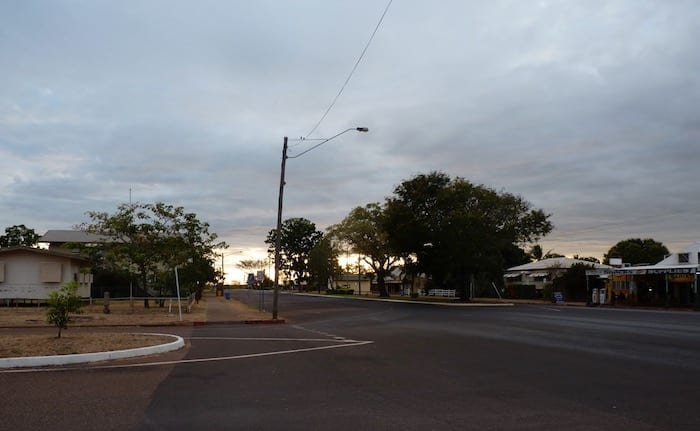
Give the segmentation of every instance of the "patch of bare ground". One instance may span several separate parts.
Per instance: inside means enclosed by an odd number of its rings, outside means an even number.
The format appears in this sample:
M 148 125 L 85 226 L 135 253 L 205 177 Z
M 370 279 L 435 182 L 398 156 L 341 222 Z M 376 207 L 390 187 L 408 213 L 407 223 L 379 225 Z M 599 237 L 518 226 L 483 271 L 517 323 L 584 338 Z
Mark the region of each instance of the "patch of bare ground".
M 159 325 L 168 325 L 191 322 L 206 321 L 206 299 L 201 300 L 198 304 L 193 304 L 189 313 L 186 301 L 182 301 L 182 321 L 176 301 L 165 300 L 162 305 L 151 299 L 149 308 L 145 308 L 143 301 L 116 300 L 112 299 L 109 305 L 109 313 L 104 313 L 104 303 L 100 300 L 83 306 L 80 314 L 71 314 L 68 331 L 64 330 L 60 339 L 56 338 L 58 330 L 48 324 L 46 319 L 47 307 L 0 307 L 0 327 L 17 328 L 18 333 L 11 335 L 0 335 L 0 358 L 61 355 L 112 351 L 151 346 L 171 342 L 173 338 L 156 335 L 120 332 L 87 332 L 87 330 L 76 333 L 71 332 L 69 328 L 80 327 L 93 327 Z M 22 328 L 46 328 L 50 333 L 40 335 L 34 334 L 21 334 Z
M 155 325 L 166 325 L 184 322 L 206 321 L 206 299 L 202 299 L 198 304 L 192 304 L 191 309 L 188 313 L 186 301 L 182 301 L 179 309 L 176 301 L 167 300 L 161 303 L 151 300 L 148 308 L 144 308 L 144 300 L 116 300 L 112 299 L 109 304 L 109 313 L 105 313 L 104 302 L 100 300 L 96 300 L 82 307 L 82 313 L 71 315 L 71 321 L 68 327 L 75 326 Z M 47 325 L 46 317 L 47 307 L 0 307 L 0 326 L 11 327 L 38 327 Z M 182 320 L 180 320 L 180 309 L 182 313 Z
M 85 333 L 68 335 L 64 333 L 59 339 L 54 335 L 0 335 L 0 358 L 39 356 L 62 355 L 112 351 L 152 346 L 172 342 L 174 338 L 155 334 L 115 333 Z

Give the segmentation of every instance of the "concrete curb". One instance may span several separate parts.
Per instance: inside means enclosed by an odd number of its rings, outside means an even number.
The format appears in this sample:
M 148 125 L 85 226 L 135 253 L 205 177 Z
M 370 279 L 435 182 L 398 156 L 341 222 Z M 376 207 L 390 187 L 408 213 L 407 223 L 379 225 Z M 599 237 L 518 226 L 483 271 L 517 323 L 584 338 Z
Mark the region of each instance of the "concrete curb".
M 246 324 L 282 324 L 286 323 L 286 319 L 250 319 L 248 320 L 242 320 L 220 321 L 199 321 L 193 322 L 193 326 L 216 325 Z
M 209 325 L 232 324 L 281 324 L 286 323 L 285 319 L 243 319 L 243 320 L 209 321 L 195 321 L 173 322 L 152 323 L 132 324 L 112 324 L 90 325 L 70 325 L 71 328 L 125 328 L 132 327 L 137 328 L 174 327 L 188 327 Z M 31 329 L 54 328 L 54 325 L 43 324 L 45 325 L 0 325 L 0 329 Z
M 383 298 L 375 298 L 367 297 L 330 295 L 307 293 L 293 293 L 293 295 L 311 296 L 324 298 L 347 299 L 372 301 L 389 302 L 413 304 L 431 305 L 451 307 L 510 307 L 515 305 L 512 303 L 479 303 L 475 302 L 463 303 L 451 303 L 427 301 L 406 300 Z
M 160 335 L 174 338 L 176 340 L 169 343 L 158 345 L 139 348 L 121 350 L 105 352 L 97 352 L 81 354 L 60 355 L 7 358 L 0 359 L 0 369 L 26 367 L 36 367 L 88 363 L 102 361 L 135 357 L 163 353 L 180 349 L 185 345 L 183 338 L 172 334 L 157 334 L 149 333 L 145 335 Z

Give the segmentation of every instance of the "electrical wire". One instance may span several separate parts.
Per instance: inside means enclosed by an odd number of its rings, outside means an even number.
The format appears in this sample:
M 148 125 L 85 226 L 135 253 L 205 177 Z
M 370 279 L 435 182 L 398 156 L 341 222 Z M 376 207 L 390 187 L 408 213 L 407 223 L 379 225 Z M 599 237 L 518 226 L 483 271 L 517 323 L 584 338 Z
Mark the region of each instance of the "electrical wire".
M 363 58 L 383 21 L 391 5 L 393 0 L 389 0 L 382 14 L 369 39 L 345 81 L 333 100 L 319 120 L 309 132 L 304 137 L 304 139 L 308 138 L 313 132 L 315 132 L 320 125 L 325 119 L 343 92 Z

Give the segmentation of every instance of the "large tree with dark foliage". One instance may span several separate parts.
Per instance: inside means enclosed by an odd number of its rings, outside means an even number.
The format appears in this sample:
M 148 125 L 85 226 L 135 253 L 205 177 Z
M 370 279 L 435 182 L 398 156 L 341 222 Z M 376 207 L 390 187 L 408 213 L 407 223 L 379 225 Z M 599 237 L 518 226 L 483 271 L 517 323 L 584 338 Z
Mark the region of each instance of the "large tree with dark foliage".
M 309 278 L 310 284 L 320 291 L 325 290 L 328 286 L 328 282 L 338 276 L 342 271 L 338 259 L 338 251 L 329 236 L 324 236 L 314 247 L 311 251 L 309 257 Z
M 616 244 L 605 254 L 603 263 L 609 264 L 611 258 L 621 258 L 624 263 L 628 263 L 633 265 L 642 264 L 655 264 L 662 260 L 669 252 L 665 245 L 650 238 L 645 239 L 635 238 L 625 240 L 621 241 Z
M 323 233 L 317 230 L 315 224 L 309 220 L 304 218 L 291 218 L 284 221 L 281 228 L 280 263 L 280 267 L 288 279 L 292 280 L 299 283 L 308 279 L 309 271 L 308 265 L 311 251 L 323 238 Z M 277 234 L 277 229 L 271 229 L 265 242 L 268 244 L 268 251 L 271 255 L 275 253 Z
M 27 227 L 24 224 L 11 226 L 5 229 L 5 235 L 0 236 L 0 247 L 14 247 L 19 246 L 32 247 L 36 246 L 40 237 L 34 230 Z
M 551 217 L 540 209 L 533 209 L 530 203 L 519 196 L 494 190 L 482 185 L 476 185 L 460 177 L 452 178 L 440 171 L 427 174 L 421 174 L 403 182 L 395 188 L 394 195 L 387 200 L 385 226 L 392 248 L 397 255 L 416 255 L 419 270 L 431 275 L 434 285 L 457 288 L 462 299 L 467 299 L 467 286 L 471 279 L 479 274 L 490 274 L 495 278 L 500 278 L 504 265 L 514 257 L 514 248 L 535 241 L 552 230 Z

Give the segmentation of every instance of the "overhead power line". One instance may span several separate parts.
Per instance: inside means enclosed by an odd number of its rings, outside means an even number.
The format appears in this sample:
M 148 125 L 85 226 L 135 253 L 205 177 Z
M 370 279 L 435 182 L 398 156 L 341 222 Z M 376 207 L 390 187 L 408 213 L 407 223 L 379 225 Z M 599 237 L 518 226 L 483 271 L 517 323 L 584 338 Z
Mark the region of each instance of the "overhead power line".
M 304 139 L 308 138 L 313 132 L 315 132 L 320 125 L 325 119 L 343 92 L 363 58 L 369 47 L 374 37 L 382 23 L 391 5 L 393 0 L 389 0 L 382 14 L 369 39 L 353 67 L 342 86 L 324 113 L 319 120 L 313 127 L 304 137 Z

